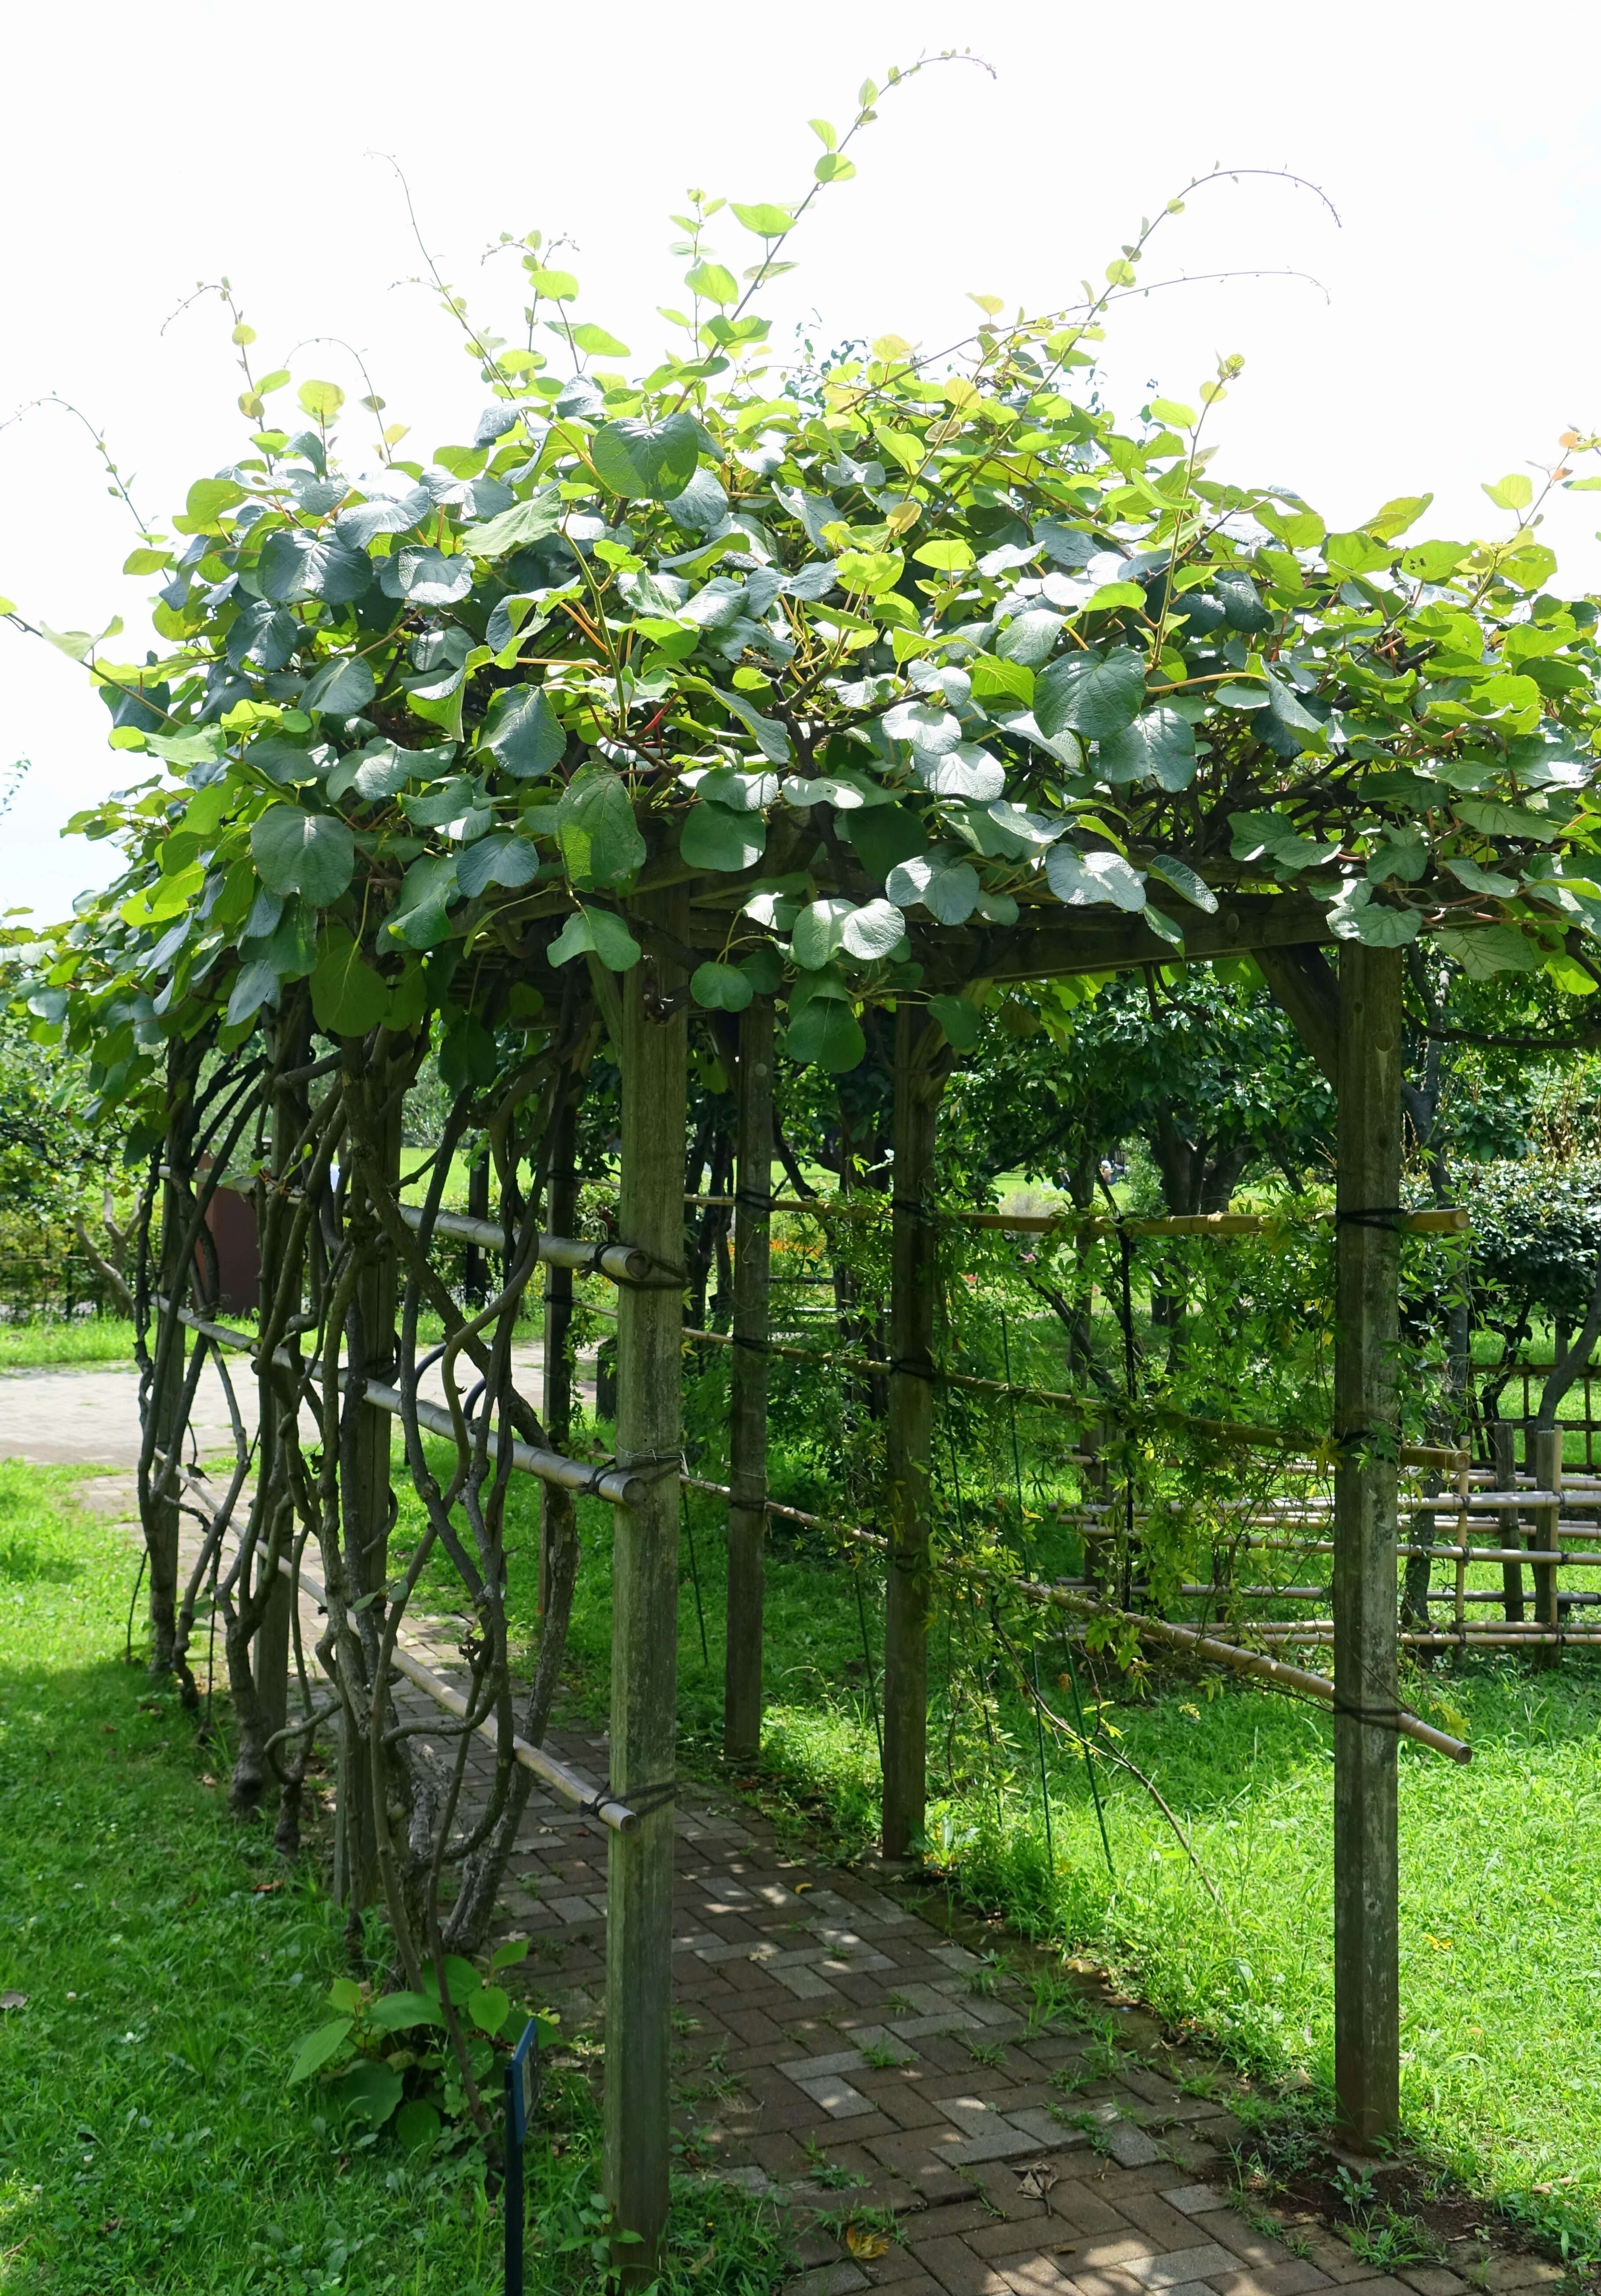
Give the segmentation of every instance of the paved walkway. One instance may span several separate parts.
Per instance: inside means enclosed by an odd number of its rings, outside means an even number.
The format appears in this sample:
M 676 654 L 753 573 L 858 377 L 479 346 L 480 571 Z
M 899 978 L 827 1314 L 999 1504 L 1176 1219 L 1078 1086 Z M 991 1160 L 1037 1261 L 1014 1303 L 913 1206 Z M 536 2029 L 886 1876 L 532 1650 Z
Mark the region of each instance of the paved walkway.
M 1155 2027 L 1134 2007 L 1085 1984 L 1085 2004 L 1113 2038 L 1049 2012 L 1050 1993 L 951 1939 L 891 1882 L 829 1866 L 705 1787 L 686 1784 L 678 1816 L 675 1909 L 675 2118 L 686 2163 L 783 2205 L 796 2230 L 802 2269 L 786 2296 L 840 2296 L 880 2284 L 908 2296 L 1283 2296 L 1340 2285 L 1351 2296 L 1462 2296 L 1469 2283 L 1442 2265 L 1378 2276 L 1310 2218 L 1289 2243 L 1256 2229 L 1227 2202 L 1227 2145 L 1240 2129 L 1201 2068 L 1157 2049 Z M 606 1833 L 597 1820 L 571 1813 L 537 1788 L 524 1819 L 498 1933 L 530 1938 L 530 1992 L 560 2011 L 569 2037 L 600 2030 L 603 2008 Z M 1479 2265 L 1482 2251 L 1466 2242 L 1458 2261 L 1481 2287 L 1509 2292 L 1558 2279 L 1557 2267 L 1522 2256 Z M 462 1675 L 458 1628 L 433 1620 L 406 1634 L 407 1645 L 439 1673 Z M 609 1759 L 605 1735 L 554 1730 L 549 1746 L 577 1770 L 603 1780 Z M 119 1474 L 86 1483 L 85 1499 L 127 1520 L 132 1479 Z M 481 1737 L 470 1749 L 470 1800 L 487 1792 L 494 1756 Z M 439 1710 L 401 1683 L 408 1720 Z M 309 1647 L 320 1622 L 305 1597 L 301 1625 Z M 447 1747 L 422 1740 L 437 1761 Z
M 131 1365 L 0 1371 L 0 1458 L 18 1458 L 35 1464 L 79 1464 L 124 1467 L 137 1465 L 140 1444 L 137 1374 Z M 213 1361 L 207 1361 L 199 1381 L 191 1423 L 192 1459 L 233 1455 L 233 1424 L 223 1382 Z M 521 1392 L 536 1399 L 540 1392 L 542 1348 L 536 1342 L 513 1349 L 513 1379 Z M 256 1385 L 242 1357 L 234 1368 L 234 1394 L 247 1431 L 255 1429 Z M 442 1378 L 437 1365 L 423 1375 L 421 1392 L 426 1400 L 444 1402 Z M 309 1413 L 301 1414 L 308 1439 L 317 1440 L 316 1423 Z M 581 1381 L 579 1391 L 592 1401 L 592 1384 Z

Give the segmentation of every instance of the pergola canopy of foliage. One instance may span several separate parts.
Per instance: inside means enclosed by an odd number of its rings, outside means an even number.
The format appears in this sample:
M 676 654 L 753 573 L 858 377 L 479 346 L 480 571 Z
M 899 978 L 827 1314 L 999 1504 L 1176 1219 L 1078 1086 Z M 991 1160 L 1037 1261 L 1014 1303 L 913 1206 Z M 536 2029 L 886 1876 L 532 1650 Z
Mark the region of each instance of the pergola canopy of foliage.
M 300 383 L 301 428 L 270 419 L 292 378 L 254 374 L 241 319 L 247 441 L 127 563 L 160 579 L 160 658 L 119 664 L 82 633 L 56 639 L 84 660 L 111 710 L 111 742 L 159 770 L 74 824 L 124 847 L 126 870 L 76 921 L 30 990 L 42 1036 L 64 1029 L 90 1054 L 101 1100 L 143 1103 L 155 1137 L 167 1037 L 215 1025 L 224 1052 L 246 1041 L 290 982 L 308 977 L 317 1026 L 339 1037 L 439 1021 L 442 1075 L 454 1088 L 494 1072 L 494 1031 L 539 1029 L 565 964 L 617 972 L 654 955 L 688 964 L 700 1005 L 737 1011 L 757 993 L 779 996 L 790 1055 L 842 1073 L 863 1056 L 862 1006 L 926 996 L 954 1046 L 973 1042 L 986 982 L 1063 972 L 1046 938 L 1139 918 L 1175 956 L 1223 891 L 1310 895 L 1334 933 L 1390 947 L 1427 932 L 1472 975 L 1545 966 L 1562 988 L 1588 993 L 1601 914 L 1595 606 L 1558 597 L 1528 478 L 1490 488 L 1514 527 L 1498 543 L 1413 539 L 1427 496 L 1387 503 L 1352 531 L 1334 532 L 1296 495 L 1212 480 L 1203 430 L 1235 361 L 1187 406 L 1157 397 L 1121 425 L 1090 389 L 1104 308 L 1139 286 L 1149 225 L 1074 314 L 1007 321 L 992 298 L 971 341 L 930 357 L 890 336 L 829 367 L 782 365 L 752 300 L 778 269 L 800 203 L 736 205 L 692 198 L 679 348 L 633 380 L 616 337 L 572 316 L 579 286 L 530 234 L 522 346 L 477 330 L 451 295 L 489 396 L 461 441 L 410 460 L 386 430 L 375 468 L 356 460 L 338 386 Z M 630 893 L 688 882 L 688 941 L 640 922 Z M 705 237 L 718 211 L 762 251 L 743 287 Z M 853 170 L 825 121 L 816 192 Z

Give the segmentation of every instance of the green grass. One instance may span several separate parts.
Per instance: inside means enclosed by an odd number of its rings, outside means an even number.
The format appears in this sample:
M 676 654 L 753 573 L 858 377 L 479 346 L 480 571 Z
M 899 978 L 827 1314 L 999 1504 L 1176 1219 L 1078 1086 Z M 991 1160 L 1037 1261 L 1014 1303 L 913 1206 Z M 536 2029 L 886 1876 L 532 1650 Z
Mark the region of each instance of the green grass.
M 1321 1712 L 1222 1678 L 1133 1696 L 1104 1677 L 1116 1742 L 1161 1788 L 1223 1903 L 1219 1913 L 1156 1807 L 1127 1775 L 1102 1774 L 1114 1875 L 1109 1875 L 1080 1759 L 1047 1749 L 1054 1860 L 1047 1857 L 1034 1731 L 1019 1701 L 1002 1694 L 989 1711 L 994 1741 L 968 1717 L 955 1734 L 956 1777 L 947 1775 L 948 1674 L 964 1671 L 964 1625 L 940 1618 L 932 1638 L 930 1854 L 957 1897 L 1063 1948 L 1092 1952 L 1177 2027 L 1268 2079 L 1310 2078 L 1314 2103 L 1328 2099 L 1333 2073 L 1331 1726 Z M 1571 1652 L 1559 1670 L 1535 1676 L 1514 1660 L 1476 1659 L 1412 1685 L 1411 1695 L 1475 1748 L 1467 1769 L 1401 1746 L 1403 2099 L 1408 2133 L 1472 2186 L 1584 2254 L 1601 2242 L 1601 1663 Z M 844 1852 L 866 1848 L 877 1829 L 878 1763 L 867 1667 L 850 1561 L 775 1528 L 768 1575 L 763 1801 L 782 1821 L 823 1826 Z M 715 1771 L 722 1691 L 725 1547 L 718 1502 L 697 1499 L 686 1514 L 679 1596 L 680 1759 Z M 582 1503 L 583 1562 L 572 1632 L 569 1711 L 603 1715 L 607 1692 L 611 1530 L 608 1510 Z M 530 1635 L 538 1495 L 515 1478 L 507 1538 L 513 1617 Z M 871 1568 L 861 1581 L 873 1674 L 883 1662 L 882 1581 Z M 1071 1715 L 1060 1652 L 1042 1644 L 1042 1678 L 1058 1712 Z
M 314 2083 L 291 2090 L 284 2078 L 298 2039 L 328 2013 L 321 1997 L 343 1966 L 340 1918 L 319 1890 L 312 1864 L 286 1873 L 261 1830 L 234 1825 L 206 1777 L 226 1778 L 226 1745 L 198 1746 L 192 1720 L 121 1656 L 135 1561 L 121 1536 L 71 1503 L 76 1471 L 0 1464 L 0 1991 L 26 1994 L 26 2005 L 0 2013 L 0 2287 L 7 2296 L 105 2296 L 109 2290 L 249 2296 L 499 2296 L 501 2220 L 465 2147 L 429 2160 L 340 2120 Z M 599 2290 L 602 2277 L 590 2255 L 599 2146 L 595 2107 L 575 2074 L 549 2078 L 544 2122 L 530 2154 L 530 2289 Z M 741 2194 L 686 2185 L 677 2191 L 666 2290 L 760 2292 L 783 2277 L 783 2250 L 771 2221 Z
M 130 1321 L 106 1316 L 71 1322 L 41 1321 L 0 1325 L 0 1370 L 88 1365 L 132 1365 L 134 1361 L 134 1326 Z

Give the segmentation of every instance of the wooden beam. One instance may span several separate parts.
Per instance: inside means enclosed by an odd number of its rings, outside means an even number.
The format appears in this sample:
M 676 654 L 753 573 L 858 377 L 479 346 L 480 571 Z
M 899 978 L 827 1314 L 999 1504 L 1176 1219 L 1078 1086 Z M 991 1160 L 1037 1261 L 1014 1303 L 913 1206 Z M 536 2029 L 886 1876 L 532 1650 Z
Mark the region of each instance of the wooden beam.
M 1263 947 L 1255 951 L 1255 959 L 1275 998 L 1290 1019 L 1304 1046 L 1331 1084 L 1338 1087 L 1339 991 L 1337 976 L 1319 947 L 1310 944 L 1287 947 Z
M 926 1798 L 927 1644 L 931 1607 L 931 1470 L 933 1423 L 934 1319 L 937 1293 L 937 1228 L 932 1201 L 932 1165 L 939 1103 L 948 1064 L 941 1033 L 925 1008 L 901 1001 L 895 1017 L 891 1344 L 887 1441 L 889 1549 L 884 1656 L 883 1846 L 886 1857 L 907 1857 L 923 1834 Z
M 670 2013 L 679 1536 L 681 1288 L 668 1283 L 623 1289 L 619 1299 L 617 1461 L 646 1480 L 643 1497 L 616 1509 L 612 1577 L 611 1784 L 613 1796 L 638 1812 L 637 1828 L 609 1839 L 605 2034 L 604 2188 L 619 2231 L 636 2236 L 613 2251 L 626 2285 L 643 2286 L 655 2276 L 669 2202 Z M 678 967 L 648 956 L 620 980 L 621 1149 L 620 1209 L 623 1235 L 669 1265 L 682 1265 L 687 1016 Z M 641 895 L 628 912 L 681 938 L 686 923 L 686 888 Z
M 1392 2136 L 1399 2120 L 1397 1472 L 1392 1453 L 1398 1420 L 1399 1235 L 1401 1130 L 1401 953 L 1347 940 L 1340 953 L 1334 1398 L 1335 1469 L 1334 1570 L 1335 2076 L 1341 2118 L 1349 2141 L 1369 2151 Z
M 773 1152 L 774 1009 L 770 997 L 757 996 L 740 1017 L 737 1073 L 738 1114 L 732 1350 L 730 1367 L 730 1489 L 725 1672 L 724 1753 L 731 1760 L 750 1760 L 759 1753 L 762 1710 L 763 1549 L 766 1525 L 771 1177 Z
M 544 1311 L 541 1416 L 553 1449 L 564 1454 L 571 1447 L 573 1394 L 571 1330 L 574 1309 L 573 1267 L 558 1261 L 547 1265 L 543 1301 Z M 560 1079 L 552 1121 L 553 1131 L 546 1213 L 547 1226 L 556 1234 L 566 1236 L 577 1224 L 579 1178 L 576 1164 L 576 1126 L 579 1085 L 575 1076 Z M 538 1602 L 541 1620 L 551 1606 L 554 1577 L 564 1587 L 576 1568 L 576 1502 L 573 1493 L 546 1483 L 541 1486 Z

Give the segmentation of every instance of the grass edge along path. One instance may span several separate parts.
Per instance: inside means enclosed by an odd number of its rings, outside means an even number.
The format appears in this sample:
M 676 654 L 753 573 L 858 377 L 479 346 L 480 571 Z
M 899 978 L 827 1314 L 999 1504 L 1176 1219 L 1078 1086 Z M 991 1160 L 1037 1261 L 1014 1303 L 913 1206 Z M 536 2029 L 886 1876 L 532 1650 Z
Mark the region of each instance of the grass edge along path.
M 172 1693 L 123 1661 L 123 1636 L 137 1560 L 124 1529 L 74 1503 L 85 1470 L 0 1464 L 0 1994 L 27 1997 L 0 2014 L 0 2288 L 6 2296 L 94 2296 L 144 2288 L 187 2296 L 500 2296 L 502 2221 L 470 2148 L 408 2154 L 390 2134 L 368 2135 L 332 2111 L 314 2082 L 291 2089 L 286 2074 L 299 2040 L 327 2014 L 326 1985 L 344 1972 L 339 1922 L 307 1862 L 292 1871 L 274 1857 L 266 1827 L 240 1828 L 226 1814 L 226 1744 L 203 1745 Z M 538 2141 L 530 2147 L 530 2292 L 599 2290 L 598 2112 L 578 2075 L 548 2077 Z M 782 2278 L 785 2247 L 772 2213 L 737 2191 L 686 2183 L 675 2192 L 675 2224 L 662 2290 L 754 2296 Z M 382 1965 L 382 1928 L 374 1922 L 369 1949 Z
M 1332 2097 L 1332 1739 L 1321 1712 L 1213 1676 L 1107 1702 L 1104 1727 L 1164 1792 L 1224 1903 L 1221 1921 L 1159 1810 L 1125 1774 L 1101 1777 L 1117 1877 L 1110 1882 L 1080 1762 L 1064 1748 L 1049 1753 L 1055 1872 L 1047 1864 L 1032 1727 L 1017 1701 L 990 1702 L 991 1759 L 969 1731 L 963 1784 L 940 1777 L 944 1715 L 932 1717 L 927 1861 L 957 1899 L 1044 1946 L 1094 1956 L 1192 2046 L 1211 2046 L 1252 2077 L 1305 2094 L 1310 2112 Z M 1402 1747 L 1403 2105 L 1407 2137 L 1523 2230 L 1578 2258 L 1601 2256 L 1601 1662 L 1572 1652 L 1549 1674 L 1500 1655 L 1441 1669 L 1415 1686 L 1438 1722 L 1471 1738 L 1475 1758 L 1466 1771 Z M 843 1860 L 868 1853 L 877 1828 L 877 1752 L 852 1573 L 836 1559 L 776 1540 L 768 1577 L 768 1703 L 762 1765 L 739 1781 L 769 1816 L 826 1834 Z M 719 1758 L 726 1557 L 719 1507 L 707 1501 L 686 1507 L 680 1615 L 680 1763 L 727 1783 Z M 585 1502 L 568 1705 L 603 1718 L 609 1642 L 606 1510 Z M 530 1578 L 533 1532 L 514 1491 L 507 1538 L 513 1587 Z M 866 1652 L 875 1661 L 883 1629 L 868 1585 Z M 932 1637 L 932 1695 L 942 1698 L 941 1628 Z

